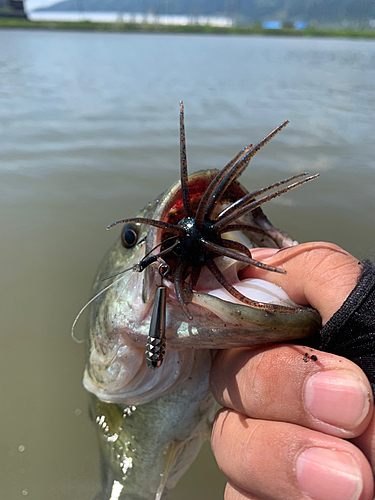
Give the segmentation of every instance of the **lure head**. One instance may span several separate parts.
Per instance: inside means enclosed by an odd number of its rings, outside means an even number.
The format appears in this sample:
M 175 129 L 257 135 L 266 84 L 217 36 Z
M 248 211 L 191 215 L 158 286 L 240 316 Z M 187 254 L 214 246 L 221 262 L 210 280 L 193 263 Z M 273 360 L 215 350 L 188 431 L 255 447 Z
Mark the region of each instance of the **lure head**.
M 213 242 L 220 245 L 222 241 L 220 234 L 216 233 L 213 227 L 213 223 L 208 220 L 204 221 L 201 228 L 197 227 L 194 217 L 184 217 L 177 225 L 185 230 L 185 234 L 178 239 L 178 245 L 175 252 L 179 258 L 189 266 L 204 266 L 208 260 L 214 257 L 213 253 L 205 249 L 202 243 L 203 239 Z

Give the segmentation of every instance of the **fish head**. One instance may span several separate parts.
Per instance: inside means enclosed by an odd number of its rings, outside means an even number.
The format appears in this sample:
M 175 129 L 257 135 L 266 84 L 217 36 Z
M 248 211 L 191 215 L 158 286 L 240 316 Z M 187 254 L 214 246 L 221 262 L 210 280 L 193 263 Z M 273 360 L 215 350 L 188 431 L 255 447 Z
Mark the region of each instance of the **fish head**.
M 229 284 L 252 300 L 281 306 L 273 310 L 252 307 L 237 300 L 222 287 L 204 263 L 200 265 L 200 276 L 192 291 L 188 306 L 189 316 L 182 310 L 176 289 L 175 269 L 182 257 L 178 247 L 165 254 L 164 250 L 178 241 L 178 237 L 171 235 L 167 229 L 134 222 L 124 225 L 120 236 L 104 259 L 94 284 L 94 294 L 99 294 L 91 305 L 87 364 L 84 379 L 85 388 L 105 402 L 132 404 L 144 404 L 164 394 L 189 377 L 199 364 L 206 361 L 212 349 L 257 345 L 307 337 L 320 328 L 320 317 L 315 310 L 294 304 L 281 288 L 261 280 L 242 279 L 243 270 L 249 265 L 223 255 L 213 259 Z M 259 247 L 284 248 L 298 243 L 271 224 L 259 206 L 239 218 L 236 222 L 256 230 L 233 230 L 227 237 L 244 245 L 249 249 Z M 146 366 L 145 349 L 156 290 L 162 283 L 167 289 L 165 334 L 167 348 L 164 362 L 158 370 L 151 370 Z M 152 219 L 174 225 L 181 225 L 185 214 L 180 180 L 140 212 L 137 218 Z M 200 200 L 219 171 L 207 170 L 190 175 L 188 181 L 192 217 L 196 213 Z M 213 218 L 249 192 L 237 181 L 233 181 L 216 206 Z M 141 272 L 137 264 L 144 262 L 148 255 L 162 254 Z M 105 279 L 111 277 L 110 286 Z

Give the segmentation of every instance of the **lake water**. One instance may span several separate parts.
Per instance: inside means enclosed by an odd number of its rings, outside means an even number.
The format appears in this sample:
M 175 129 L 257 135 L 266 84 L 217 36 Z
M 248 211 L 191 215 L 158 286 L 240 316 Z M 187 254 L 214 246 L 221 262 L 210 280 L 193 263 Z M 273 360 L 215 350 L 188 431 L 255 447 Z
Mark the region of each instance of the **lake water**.
M 88 417 L 86 394 L 81 385 L 84 362 L 83 348 L 70 341 L 70 329 L 73 319 L 90 294 L 90 286 L 100 260 L 118 234 L 103 230 L 108 223 L 131 215 L 178 179 L 179 158 L 178 101 L 184 99 L 189 170 L 221 167 L 244 145 L 258 140 L 286 118 L 291 124 L 253 159 L 241 182 L 249 188 L 257 188 L 298 172 L 320 172 L 321 178 L 271 203 L 264 209 L 270 220 L 300 241 L 327 240 L 339 244 L 360 258 L 374 257 L 375 241 L 375 120 L 375 41 L 353 40 L 128 34 L 4 30 L 0 32 L 0 223 L 2 255 L 1 286 L 2 331 L 0 335 L 1 405 L 0 491 L 2 498 L 44 500 L 91 500 L 98 489 L 99 473 L 95 433 Z M 207 447 L 190 472 L 184 478 L 170 498 L 216 500 L 222 497 L 224 482 Z M 83 334 L 83 322 L 78 328 L 78 335 Z

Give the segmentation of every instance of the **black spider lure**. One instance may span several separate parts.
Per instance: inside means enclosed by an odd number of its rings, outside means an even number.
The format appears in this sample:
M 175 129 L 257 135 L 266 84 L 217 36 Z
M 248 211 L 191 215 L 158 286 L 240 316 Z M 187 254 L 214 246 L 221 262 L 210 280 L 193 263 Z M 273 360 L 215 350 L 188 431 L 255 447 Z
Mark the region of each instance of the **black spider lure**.
M 227 207 L 217 215 L 213 215 L 223 195 L 228 188 L 244 171 L 255 154 L 290 122 L 284 121 L 257 144 L 245 147 L 215 176 L 202 196 L 195 212 L 193 212 L 189 188 L 187 167 L 183 101 L 180 105 L 180 179 L 184 217 L 175 224 L 159 220 L 138 217 L 120 220 L 108 225 L 107 230 L 120 223 L 127 225 L 123 234 L 124 244 L 129 247 L 138 242 L 132 224 L 146 224 L 163 230 L 160 252 L 155 255 L 148 254 L 137 264 L 132 269 L 140 272 L 163 256 L 173 255 L 175 264 L 170 270 L 168 277 L 173 282 L 180 307 L 188 319 L 192 319 L 187 305 L 191 300 L 193 291 L 198 281 L 202 266 L 206 266 L 219 283 L 234 297 L 249 306 L 275 311 L 289 309 L 283 306 L 259 303 L 244 296 L 227 281 L 214 261 L 215 257 L 221 255 L 270 271 L 281 273 L 285 271 L 254 260 L 249 249 L 239 242 L 223 238 L 222 235 L 231 231 L 241 230 L 266 234 L 262 229 L 237 222 L 239 218 L 269 201 L 319 176 L 319 174 L 308 176 L 307 172 L 287 178 L 256 191 L 247 194 Z M 162 284 L 157 290 L 147 345 L 146 358 L 149 365 L 154 368 L 160 366 L 164 356 L 165 342 L 165 311 L 166 291 Z M 289 185 L 268 195 L 257 198 L 266 192 L 285 184 Z M 305 177 L 291 184 L 287 183 L 301 177 Z

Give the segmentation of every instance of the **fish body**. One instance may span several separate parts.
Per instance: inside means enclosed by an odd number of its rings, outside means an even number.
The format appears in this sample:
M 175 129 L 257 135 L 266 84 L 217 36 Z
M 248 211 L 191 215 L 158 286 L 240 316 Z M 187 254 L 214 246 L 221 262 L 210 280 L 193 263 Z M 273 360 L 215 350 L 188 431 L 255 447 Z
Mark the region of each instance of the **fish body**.
M 148 220 L 161 221 L 179 228 L 186 213 L 183 183 L 188 191 L 190 220 L 195 220 L 202 198 L 219 174 L 216 169 L 196 173 L 178 182 L 143 209 L 131 223 L 125 223 L 121 235 L 103 260 L 94 285 L 95 300 L 90 304 L 89 338 L 84 385 L 91 394 L 90 411 L 98 433 L 102 473 L 102 490 L 96 499 L 158 500 L 166 497 L 195 458 L 204 440 L 209 436 L 215 409 L 215 403 L 209 389 L 208 379 L 214 350 L 284 341 L 309 336 L 320 327 L 320 318 L 315 310 L 295 305 L 280 288 L 270 284 L 241 280 L 241 272 L 249 264 L 223 255 L 216 257 L 207 250 L 199 268 L 200 274 L 191 291 L 186 284 L 178 288 L 177 269 L 184 255 L 177 236 L 168 236 L 168 231 L 139 221 Z M 297 243 L 286 234 L 274 228 L 259 206 L 237 218 L 236 222 L 241 228 L 231 226 L 230 237 L 239 248 L 269 247 L 282 248 Z M 165 325 L 166 355 L 159 369 L 151 370 L 146 364 L 145 351 L 156 291 L 161 284 L 166 287 L 166 321 Z M 248 191 L 234 178 L 222 194 L 212 213 L 214 218 L 248 195 Z M 240 289 L 252 301 L 260 301 L 260 306 L 251 306 L 230 295 L 209 270 L 213 259 L 229 287 Z M 145 263 L 147 255 L 161 255 L 139 273 L 139 263 Z M 169 274 L 162 277 L 159 271 L 160 262 L 168 265 Z M 125 240 L 134 234 L 135 239 L 129 248 Z M 107 276 L 112 276 L 105 291 L 101 293 Z M 166 237 L 176 246 L 169 252 Z M 267 301 L 277 305 L 262 307 Z
M 116 498 L 131 500 L 153 500 L 167 497 L 167 492 L 171 491 L 196 457 L 203 443 L 209 436 L 215 410 L 215 403 L 208 387 L 208 376 L 211 364 L 210 352 L 206 349 L 195 358 L 195 368 L 187 378 L 173 389 L 145 404 L 135 405 L 105 403 L 91 395 L 91 412 L 98 432 L 102 475 L 102 490 L 96 500 L 112 500 Z

